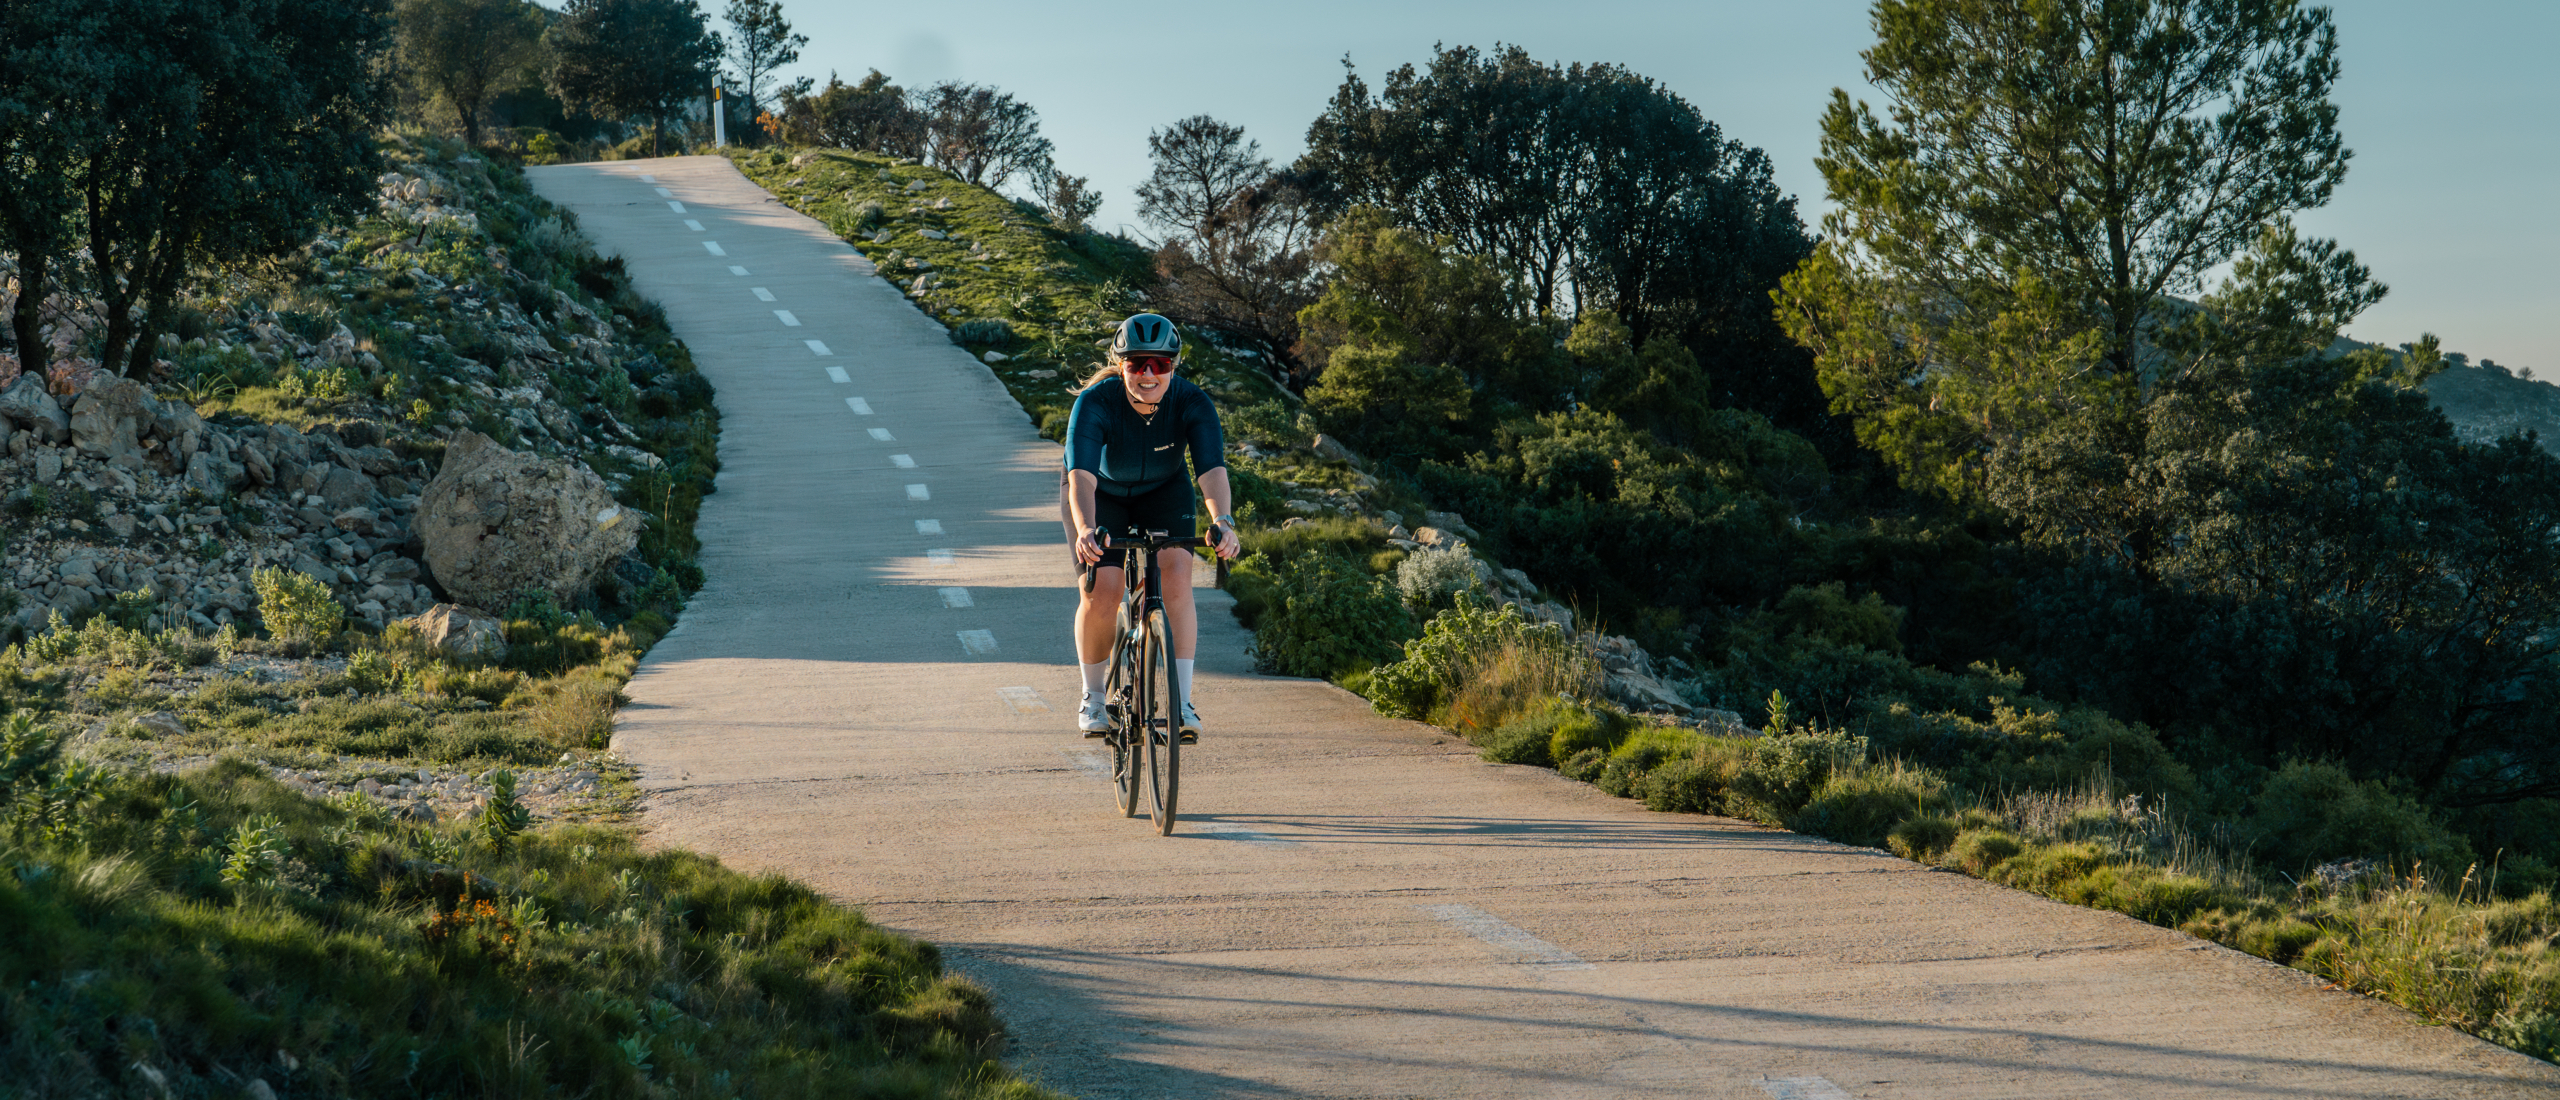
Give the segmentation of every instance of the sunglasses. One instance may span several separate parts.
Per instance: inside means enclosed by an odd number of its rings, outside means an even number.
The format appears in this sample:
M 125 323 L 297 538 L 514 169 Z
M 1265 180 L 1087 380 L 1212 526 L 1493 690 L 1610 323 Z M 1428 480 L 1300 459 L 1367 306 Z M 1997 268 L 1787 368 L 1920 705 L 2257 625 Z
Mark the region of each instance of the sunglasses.
M 1153 356 L 1132 356 L 1124 361 L 1125 368 L 1132 373 L 1152 375 L 1170 374 L 1175 368 L 1175 361 L 1169 358 Z

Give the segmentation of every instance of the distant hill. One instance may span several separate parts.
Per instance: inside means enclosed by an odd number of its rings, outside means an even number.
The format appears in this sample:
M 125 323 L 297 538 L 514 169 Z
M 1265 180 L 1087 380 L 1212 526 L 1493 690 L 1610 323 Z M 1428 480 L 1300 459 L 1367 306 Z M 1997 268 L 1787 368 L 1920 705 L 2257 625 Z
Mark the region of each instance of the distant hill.
M 2453 422 L 2459 434 L 2467 440 L 2491 439 L 2527 430 L 2536 432 L 2543 447 L 2560 454 L 2560 386 L 2518 375 L 2487 360 L 2475 365 L 2457 356 L 2447 356 L 2456 362 L 2425 382 L 2426 393 Z

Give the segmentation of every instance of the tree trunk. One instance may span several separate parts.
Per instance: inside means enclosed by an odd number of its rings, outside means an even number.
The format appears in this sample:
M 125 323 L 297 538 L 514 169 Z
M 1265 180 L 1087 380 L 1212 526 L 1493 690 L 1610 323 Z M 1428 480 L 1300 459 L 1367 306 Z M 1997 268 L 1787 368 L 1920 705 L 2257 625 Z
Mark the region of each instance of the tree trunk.
M 49 347 L 44 341 L 41 330 L 43 300 L 49 294 L 48 257 L 45 250 L 22 248 L 17 252 L 19 293 L 12 310 L 12 326 L 22 370 L 42 377 L 48 366 Z

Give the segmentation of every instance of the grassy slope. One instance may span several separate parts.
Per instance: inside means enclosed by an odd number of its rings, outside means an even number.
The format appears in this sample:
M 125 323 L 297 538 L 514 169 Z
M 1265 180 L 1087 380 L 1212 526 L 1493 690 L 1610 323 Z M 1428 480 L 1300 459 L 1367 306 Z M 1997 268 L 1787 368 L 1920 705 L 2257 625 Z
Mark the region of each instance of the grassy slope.
M 661 586 L 584 614 L 527 604 L 511 611 L 507 667 L 447 661 L 399 634 L 352 631 L 313 647 L 249 637 L 230 653 L 199 637 L 124 630 L 102 621 L 32 641 L 0 658 L 0 897 L 0 1096 L 237 1095 L 257 1080 L 281 1095 L 1038 1096 L 994 1062 L 1002 1033 L 982 991 L 943 972 L 933 947 L 887 933 L 781 877 L 741 875 L 691 852 L 639 850 L 624 767 L 602 753 L 616 690 L 693 585 L 691 520 L 715 461 L 710 396 L 652 305 L 569 237 L 529 231 L 555 214 L 504 165 L 473 164 L 447 143 L 414 140 L 402 158 L 444 181 L 444 204 L 477 216 L 416 232 L 379 218 L 329 234 L 329 245 L 252 275 L 209 276 L 192 302 L 204 334 L 179 351 L 176 381 L 208 414 L 308 424 L 374 419 L 403 447 L 432 452 L 427 424 L 469 425 L 511 444 L 562 452 L 462 374 L 457 353 L 497 366 L 507 300 L 533 311 L 563 292 L 610 323 L 611 367 L 578 352 L 558 316 L 543 322 L 567 362 L 530 382 L 565 404 L 607 407 L 632 426 L 639 450 L 566 450 L 615 482 L 626 502 L 662 516 L 642 545 Z M 270 318 L 315 336 L 345 322 L 382 364 L 327 400 L 298 396 L 221 332 L 231 317 Z M 348 788 L 415 773 L 500 809 L 422 818 L 430 799 L 376 800 Z M 544 819 L 522 829 L 494 772 L 588 777 L 534 803 Z M 647 354 L 661 361 L 659 384 L 634 388 L 619 364 Z M 130 720 L 163 709 L 181 716 L 184 733 L 150 732 Z
M 1477 732 L 1490 758 L 1551 766 L 1661 810 L 1731 814 L 1864 845 L 1884 845 L 1924 863 L 2176 928 L 2313 973 L 2545 1059 L 2560 1051 L 2560 908 L 2547 893 L 2499 901 L 2485 880 L 2428 881 L 2424 869 L 2378 869 L 2353 881 L 2296 890 L 2186 834 L 2166 815 L 2095 792 L 2004 795 L 1963 789 L 1938 776 L 1891 761 L 1815 766 L 1804 753 L 1758 752 L 1750 741 L 1689 731 L 1622 728 L 1579 746 L 1589 754 L 1552 751 L 1553 717 L 1530 714 L 1508 729 Z M 993 367 L 1033 419 L 1054 434 L 1069 400 L 1049 371 L 1092 361 L 1086 348 L 1118 315 L 1144 306 L 1126 287 L 1145 280 L 1125 251 L 1052 231 L 1009 201 L 930 169 L 842 151 L 734 151 L 748 176 L 825 223 L 905 281 L 911 256 L 946 278 L 923 302 L 950 325 L 981 317 L 1008 319 L 1022 340 L 965 346 L 1025 356 Z M 1366 524 L 1337 520 L 1277 533 L 1278 501 L 1328 486 L 1414 515 L 1424 503 L 1407 485 L 1362 486 L 1351 469 L 1289 449 L 1271 458 L 1229 457 L 1264 523 L 1248 523 L 1251 544 L 1283 550 L 1301 543 L 1377 555 L 1371 569 L 1382 573 L 1395 556 Z M 1220 400 L 1231 434 L 1286 440 L 1291 427 L 1255 403 L 1280 399 L 1265 373 L 1207 347 L 1190 368 Z M 1973 733 L 2039 741 L 2056 716 L 2020 712 L 2010 728 Z M 949 242 L 922 238 L 921 227 L 948 232 Z M 972 254 L 973 240 L 1004 257 Z M 1265 428 L 1238 432 L 1239 419 Z

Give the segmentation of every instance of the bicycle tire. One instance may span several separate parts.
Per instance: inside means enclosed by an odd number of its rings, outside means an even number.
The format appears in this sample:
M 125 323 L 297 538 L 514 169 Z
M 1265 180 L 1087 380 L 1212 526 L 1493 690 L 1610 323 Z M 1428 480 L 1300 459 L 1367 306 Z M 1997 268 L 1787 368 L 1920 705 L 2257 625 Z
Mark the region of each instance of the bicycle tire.
M 1124 630 L 1115 644 L 1111 658 L 1113 671 L 1107 697 L 1111 700 L 1112 723 L 1106 739 L 1111 749 L 1115 804 L 1125 818 L 1137 815 L 1144 760 L 1140 730 L 1137 668 L 1130 656 L 1133 649 Z
M 1145 742 L 1152 817 L 1160 835 L 1170 835 L 1176 818 L 1179 788 L 1180 708 L 1182 703 L 1174 673 L 1170 645 L 1172 637 L 1165 614 L 1159 609 L 1147 615 L 1146 643 L 1141 670 Z

